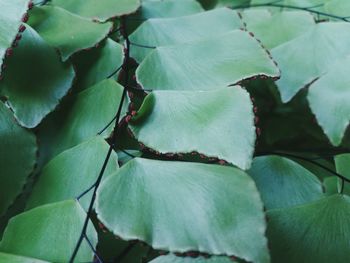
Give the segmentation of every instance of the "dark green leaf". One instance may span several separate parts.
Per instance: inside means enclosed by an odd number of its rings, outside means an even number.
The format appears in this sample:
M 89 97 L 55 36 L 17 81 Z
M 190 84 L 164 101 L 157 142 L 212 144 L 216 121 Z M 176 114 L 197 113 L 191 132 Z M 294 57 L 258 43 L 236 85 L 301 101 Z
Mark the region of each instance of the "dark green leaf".
M 51 47 L 31 28 L 28 25 L 26 30 L 23 35 L 23 40 L 21 40 L 19 47 L 14 50 L 14 55 L 6 61 L 7 67 L 5 78 L 0 84 L 0 93 L 8 98 L 8 102 L 15 116 L 21 125 L 25 127 L 32 128 L 38 125 L 47 114 L 54 110 L 63 96 L 65 96 L 72 85 L 75 74 L 73 68 L 70 63 L 62 63 L 59 56 L 55 50 Z

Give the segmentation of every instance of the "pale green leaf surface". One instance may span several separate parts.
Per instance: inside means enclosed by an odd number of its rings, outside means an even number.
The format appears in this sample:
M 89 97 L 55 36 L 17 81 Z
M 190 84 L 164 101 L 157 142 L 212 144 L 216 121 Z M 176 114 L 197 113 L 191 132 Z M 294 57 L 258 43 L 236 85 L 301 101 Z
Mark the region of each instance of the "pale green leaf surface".
M 85 51 L 80 52 L 71 58 L 75 66 L 77 77 L 75 85 L 79 90 L 85 89 L 103 80 L 108 77 L 116 71 L 120 67 L 123 62 L 124 56 L 123 50 L 123 46 L 108 38 L 107 40 L 102 43 L 100 47 Z
M 185 153 L 198 152 L 207 156 L 222 159 L 243 169 L 249 169 L 254 151 L 255 133 L 253 107 L 247 92 L 238 86 L 208 91 L 203 91 L 199 92 L 191 91 L 155 91 L 147 96 L 139 112 L 131 121 L 129 126 L 136 138 L 146 146 L 162 153 Z
M 136 72 L 137 80 L 143 88 L 147 89 L 170 90 L 207 90 L 221 88 L 225 86 L 232 85 L 245 79 L 260 75 L 275 77 L 279 77 L 279 71 L 267 53 L 254 38 L 251 37 L 247 32 L 239 30 L 234 30 L 223 35 L 219 39 L 215 38 L 170 46 L 156 48 L 153 52 L 148 55 L 138 68 Z
M 296 94 L 300 90 L 329 70 L 333 66 L 334 61 L 350 54 L 350 24 L 345 22 L 341 23 L 330 22 L 328 23 L 322 23 L 318 24 L 301 36 L 272 49 L 273 58 L 277 61 L 278 65 L 281 70 L 281 79 L 277 81 L 278 88 L 281 94 L 282 102 L 289 102 Z
M 187 257 L 178 257 L 174 255 L 169 255 L 157 257 L 149 263 L 231 263 L 238 262 L 226 257 L 214 257 L 216 256 L 208 258 L 200 257 L 195 258 Z
M 0 252 L 0 263 L 48 263 L 47 261 L 43 261 L 38 259 L 30 258 L 16 255 L 4 253 Z
M 16 122 L 10 110 L 0 101 L 0 150 L 1 148 L 0 160 L 0 217 L 6 211 L 16 198 L 22 191 L 28 177 L 34 168 L 36 157 L 37 148 L 36 139 L 33 133 L 30 132 L 19 126 Z
M 105 21 L 111 18 L 115 17 L 129 14 L 135 12 L 139 8 L 140 4 L 140 0 L 51 0 L 52 5 L 58 6 L 67 10 L 80 16 L 87 17 L 101 21 Z
M 349 18 L 350 10 L 350 1 L 344 0 L 328 0 L 330 1 L 325 1 L 325 3 L 324 8 L 326 12 L 336 16 L 345 17 Z
M 245 21 L 247 25 L 247 29 L 252 32 L 253 32 L 256 38 L 262 41 L 263 44 L 269 49 L 273 48 L 291 40 L 301 35 L 314 26 L 315 22 L 313 17 L 310 13 L 302 11 L 297 11 L 279 12 L 272 15 L 265 9 L 257 10 L 248 10 L 243 13 L 243 21 Z M 249 15 L 250 11 L 252 14 Z
M 77 201 L 72 200 L 65 201 L 41 206 L 13 217 L 5 230 L 2 241 L 0 243 L 0 251 L 45 260 L 52 262 L 68 262 L 78 240 L 83 226 L 86 214 Z M 93 253 L 85 240 L 81 246 L 77 255 L 75 262 L 92 262 Z M 87 229 L 87 236 L 95 247 L 97 243 L 97 234 L 91 222 Z
M 7 49 L 11 47 L 14 40 L 17 34 L 22 23 L 22 17 L 27 12 L 29 0 L 13 0 L 9 1 L 5 0 L 1 0 L 0 3 L 0 75 L 2 75 L 2 69 L 3 60 L 6 54 Z
M 104 24 L 92 22 L 89 19 L 78 16 L 58 7 L 46 6 L 42 7 L 36 7 L 31 12 L 29 23 L 51 46 L 58 48 L 61 54 L 63 61 L 65 61 L 73 54 L 83 49 L 91 48 L 104 39 L 108 34 L 112 28 L 113 24 L 109 22 Z
M 39 136 L 42 142 L 47 148 L 46 156 L 52 157 L 63 151 L 91 138 L 96 136 L 98 132 L 102 130 L 115 116 L 124 88 L 113 80 L 109 79 L 101 82 L 79 93 L 65 102 L 60 109 L 48 118 L 39 131 Z M 110 125 L 101 136 L 108 137 L 113 129 L 113 125 Z M 125 104 L 122 111 L 125 112 L 126 106 Z
M 271 156 L 254 157 L 251 169 L 248 172 L 254 180 L 261 195 L 267 210 L 273 209 L 290 207 L 303 204 L 317 200 L 323 197 L 322 187 L 321 183 L 316 176 L 297 163 L 284 157 L 275 156 Z
M 218 255 L 233 255 L 255 263 L 270 262 L 267 247 L 267 242 L 264 235 L 265 229 L 265 223 L 261 200 L 254 183 L 247 174 L 237 168 L 196 163 L 180 162 L 171 162 L 136 158 L 124 165 L 117 174 L 111 176 L 104 181 L 98 191 L 96 211 L 103 224 L 115 234 L 126 240 L 138 239 L 150 244 L 153 248 L 175 252 L 198 251 Z
M 350 104 L 349 106 L 350 92 L 349 86 L 350 78 L 350 58 L 349 56 L 335 63 L 334 63 L 327 73 L 323 75 L 311 85 L 307 96 L 311 110 L 315 114 L 317 121 L 333 145 L 338 146 L 340 145 L 350 121 Z
M 284 209 L 272 210 L 268 212 L 268 229 L 267 233 L 269 240 L 269 244 L 272 258 L 272 262 L 295 263 L 327 263 L 331 262 L 342 263 L 348 263 L 350 251 L 349 243 L 350 229 L 350 196 L 334 195 L 306 205 Z
M 15 48 L 13 56 L 6 61 L 7 66 L 6 73 L 4 80 L 0 82 L 0 93 L 8 98 L 8 103 L 18 121 L 22 126 L 30 128 L 36 127 L 42 120 L 45 116 L 55 109 L 61 99 L 65 96 L 72 85 L 75 75 L 73 67 L 69 62 L 63 63 L 54 48 L 50 47 L 33 29 L 27 26 L 27 30 L 23 34 L 19 47 Z
M 141 11 L 140 18 L 147 19 L 151 18 L 172 17 L 176 17 L 189 15 L 197 13 L 204 11 L 200 4 L 194 0 L 166 0 L 168 1 L 160 0 L 156 0 L 154 1 L 143 1 L 141 6 L 140 13 Z
M 141 24 L 141 25 L 130 37 L 130 41 L 133 43 L 154 47 L 167 46 L 182 43 L 186 43 L 207 38 L 215 37 L 219 38 L 221 34 L 243 27 L 241 20 L 236 12 L 227 8 L 221 8 L 199 13 L 193 15 L 173 18 L 150 19 Z M 131 52 L 131 56 L 136 59 L 139 63 L 153 50 L 148 48 L 140 47 L 136 45 L 132 45 Z
M 41 205 L 70 199 L 74 199 L 94 184 L 98 176 L 110 146 L 104 141 L 102 137 L 96 137 L 87 141 L 61 153 L 51 160 L 43 169 L 38 180 L 35 185 L 27 204 L 27 210 Z M 113 152 L 107 166 L 104 174 L 104 178 L 113 173 L 118 169 L 118 156 Z M 92 196 L 90 192 L 79 200 L 83 208 L 87 209 Z

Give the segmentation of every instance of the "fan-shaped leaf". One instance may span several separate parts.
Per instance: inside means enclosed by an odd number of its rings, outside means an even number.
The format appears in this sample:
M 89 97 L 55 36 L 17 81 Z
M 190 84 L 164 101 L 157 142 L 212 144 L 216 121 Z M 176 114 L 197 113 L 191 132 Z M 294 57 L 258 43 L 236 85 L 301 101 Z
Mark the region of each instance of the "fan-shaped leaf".
M 313 17 L 310 13 L 301 11 L 297 11 L 279 12 L 272 15 L 265 9 L 253 10 L 243 12 L 243 20 L 246 22 L 248 30 L 253 32 L 256 37 L 261 40 L 266 47 L 270 49 L 276 47 L 297 37 L 301 35 L 314 26 L 315 22 Z
M 187 90 L 204 90 L 220 88 L 225 86 L 234 84 L 248 78 L 260 75 L 275 77 L 279 76 L 279 71 L 266 52 L 255 39 L 250 36 L 247 32 L 239 30 L 235 30 L 216 38 L 171 46 L 157 48 L 144 60 L 136 71 L 137 79 L 143 88 L 148 89 Z
M 145 145 L 162 153 L 183 153 L 198 152 L 207 156 L 223 159 L 243 169 L 249 169 L 254 149 L 255 135 L 254 119 L 253 108 L 248 93 L 238 87 L 230 87 L 211 91 L 198 92 L 190 91 L 156 91 L 149 94 L 142 105 L 140 110 L 130 123 L 130 129 L 134 133 L 135 137 Z
M 253 160 L 252 166 L 248 173 L 252 176 L 261 194 L 266 208 L 268 209 L 284 208 L 303 204 L 314 201 L 323 197 L 322 186 L 318 178 L 306 169 L 297 163 L 286 158 L 275 156 L 264 156 L 262 157 L 258 157 Z
M 155 47 L 172 45 L 182 43 L 186 43 L 211 37 L 218 37 L 222 34 L 243 27 L 241 20 L 236 12 L 226 8 L 221 8 L 210 11 L 202 12 L 197 14 L 175 18 L 149 19 L 140 26 L 130 37 L 131 42 L 145 46 L 150 46 Z M 131 56 L 136 59 L 137 62 L 141 62 L 152 50 L 141 46 L 133 45 L 131 49 Z
M 15 116 L 21 125 L 30 128 L 37 126 L 47 114 L 51 112 L 58 105 L 60 100 L 68 91 L 71 88 L 75 74 L 73 68 L 70 63 L 62 63 L 59 56 L 55 50 L 51 47 L 31 28 L 27 25 L 27 29 L 24 33 L 19 47 L 14 50 L 14 56 L 7 60 L 6 59 L 7 67 L 5 78 L 0 84 L 0 93 L 8 98 L 8 103 L 13 111 Z M 35 61 L 35 66 L 32 65 Z
M 23 213 L 11 219 L 6 229 L 2 240 L 0 244 L 0 250 L 4 252 L 45 260 L 52 262 L 68 262 L 78 240 L 84 223 L 85 215 L 84 211 L 76 201 L 71 200 L 60 202 L 42 206 Z M 87 243 L 83 241 L 76 258 L 76 262 L 92 262 L 93 253 Z M 95 246 L 97 242 L 97 235 L 95 230 L 90 223 L 87 229 L 87 236 L 93 245 Z
M 132 13 L 136 11 L 140 5 L 140 0 L 98 0 L 100 1 L 93 0 L 51 0 L 52 4 L 63 8 L 71 12 L 81 16 L 99 20 L 101 21 L 105 21 L 111 18 L 128 14 Z
M 13 0 L 9 1 L 1 1 L 0 4 L 0 75 L 1 77 L 3 68 L 2 66 L 3 60 L 6 55 L 8 49 L 11 48 L 12 44 L 14 41 L 21 25 L 23 16 L 26 12 L 28 8 L 29 0 Z
M 49 162 L 42 170 L 40 177 L 33 190 L 27 205 L 28 209 L 41 205 L 75 198 L 95 183 L 109 148 L 108 144 L 100 137 L 96 137 L 90 140 L 61 153 Z M 104 173 L 106 177 L 117 170 L 118 166 L 118 160 L 117 155 L 113 153 Z M 84 196 L 80 201 L 83 207 L 87 209 L 91 198 L 91 193 Z
M 74 53 L 83 49 L 91 48 L 104 39 L 112 28 L 112 23 L 106 23 L 104 24 L 96 23 L 82 17 L 73 14 L 59 7 L 46 6 L 44 7 L 37 7 L 33 9 L 29 23 L 50 45 L 58 48 L 62 56 L 63 61 L 65 61 Z
M 124 165 L 117 174 L 106 179 L 99 188 L 96 208 L 100 220 L 115 234 L 127 240 L 138 239 L 147 242 L 154 248 L 180 252 L 193 251 L 199 251 L 214 254 L 222 254 L 233 255 L 256 263 L 269 261 L 264 232 L 265 226 L 261 200 L 254 184 L 247 174 L 237 168 L 195 163 L 175 162 L 169 162 L 136 158 Z
M 81 143 L 82 142 L 96 136 L 98 132 L 102 130 L 115 116 L 124 88 L 113 80 L 109 79 L 101 82 L 79 93 L 65 102 L 59 110 L 49 117 L 47 121 L 43 123 L 39 135 L 42 143 L 46 145 L 47 151 L 45 154 L 48 158 L 54 156 L 63 151 Z M 108 136 L 113 129 L 113 124 L 103 132 L 102 136 Z
M 274 210 L 268 211 L 268 217 L 269 221 L 268 228 L 268 234 L 273 262 L 294 263 L 308 262 L 327 263 L 331 262 L 344 263 L 348 263 L 350 251 L 349 245 L 350 225 L 350 196 L 334 195 L 309 204 L 297 207 Z
M 77 73 L 77 80 L 75 86 L 80 90 L 86 89 L 110 76 L 112 74 L 118 69 L 119 69 L 124 59 L 123 48 L 121 45 L 108 38 L 102 45 L 97 48 L 92 49 L 87 51 L 80 52 L 73 57 L 73 62 L 75 66 Z
M 167 256 L 162 256 L 158 257 L 151 261 L 149 262 L 152 263 L 231 263 L 238 262 L 226 257 L 212 257 L 208 258 L 200 257 L 195 258 L 187 257 L 178 257 L 174 255 L 165 255 Z
M 1 169 L 0 176 L 0 216 L 7 210 L 14 200 L 21 192 L 26 181 L 26 179 L 32 171 L 35 164 L 37 147 L 35 136 L 30 132 L 24 129 L 17 124 L 11 113 L 1 101 L 0 104 L 0 147 L 1 151 L 0 158 L 0 165 Z
M 330 22 L 328 23 L 320 23 L 315 26 L 304 34 L 272 50 L 273 58 L 277 61 L 282 73 L 281 79 L 277 83 L 281 96 L 283 102 L 287 102 L 293 98 L 297 92 L 320 76 L 333 66 L 334 61 L 350 54 L 350 23 L 334 23 Z
M 334 146 L 339 146 L 341 143 L 350 120 L 350 106 L 348 102 L 350 98 L 349 81 L 350 83 L 350 57 L 345 58 L 332 65 L 332 68 L 311 85 L 309 89 L 308 97 L 309 104 L 312 111 L 316 116 L 317 121 L 329 139 Z

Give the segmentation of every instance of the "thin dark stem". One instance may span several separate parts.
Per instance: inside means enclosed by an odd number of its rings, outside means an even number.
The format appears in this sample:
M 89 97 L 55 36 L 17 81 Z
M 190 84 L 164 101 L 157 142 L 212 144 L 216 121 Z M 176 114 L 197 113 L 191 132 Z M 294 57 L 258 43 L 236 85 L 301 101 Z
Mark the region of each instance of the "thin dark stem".
M 311 159 L 301 156 L 293 154 L 280 152 L 265 152 L 267 153 L 262 153 L 258 155 L 268 155 L 270 154 L 279 155 L 281 156 L 293 158 L 305 161 L 315 165 L 321 168 L 338 177 L 344 181 L 348 183 L 350 183 L 350 179 L 349 179 L 342 175 L 334 171 L 326 166 L 319 163 Z
M 109 160 L 112 153 L 118 130 L 119 125 L 118 125 L 124 102 L 126 95 L 126 89 L 124 87 L 123 92 L 118 108 L 116 116 L 114 129 L 110 146 L 101 170 L 93 188 L 93 193 L 86 216 L 84 224 L 80 236 L 69 261 L 69 263 L 73 263 L 86 233 L 87 227 L 92 214 L 93 208 L 96 198 L 96 194 L 101 182 Z M 127 43 L 126 49 L 125 56 L 123 64 L 123 69 L 125 72 L 125 87 L 128 83 L 128 70 L 129 55 L 130 43 L 128 39 L 128 35 L 123 30 L 123 34 L 126 40 L 126 45 Z M 123 24 L 125 29 L 125 17 L 122 17 Z
M 340 194 L 343 194 L 345 186 L 345 182 L 343 178 L 341 181 L 341 185 Z
M 88 193 L 96 186 L 96 181 L 95 183 L 82 193 L 78 196 L 76 198 L 78 201 L 84 196 Z
M 135 158 L 137 157 L 123 149 L 119 149 L 119 150 L 129 156 L 130 157 Z
M 119 67 L 106 78 L 111 78 L 112 77 L 117 73 L 120 71 L 120 68 L 121 70 L 123 65 L 122 65 Z
M 84 238 L 87 242 L 89 246 L 93 252 L 98 261 L 98 262 L 103 263 L 103 262 L 99 256 L 98 255 L 98 254 L 90 240 L 87 236 L 88 235 L 84 234 Z
M 155 46 L 150 46 L 136 43 L 130 42 L 131 45 L 143 48 L 154 49 L 157 47 Z
M 292 9 L 296 10 L 307 11 L 311 13 L 328 17 L 340 20 L 347 22 L 349 22 L 350 21 L 346 18 L 348 17 L 343 17 L 327 13 L 320 11 L 314 10 L 311 8 L 315 8 L 318 6 L 306 7 L 301 7 L 289 5 L 279 4 L 280 1 L 274 1 L 274 2 L 258 4 L 254 4 L 244 5 L 240 6 L 232 7 L 232 9 L 245 9 L 255 7 L 272 7 L 281 8 Z

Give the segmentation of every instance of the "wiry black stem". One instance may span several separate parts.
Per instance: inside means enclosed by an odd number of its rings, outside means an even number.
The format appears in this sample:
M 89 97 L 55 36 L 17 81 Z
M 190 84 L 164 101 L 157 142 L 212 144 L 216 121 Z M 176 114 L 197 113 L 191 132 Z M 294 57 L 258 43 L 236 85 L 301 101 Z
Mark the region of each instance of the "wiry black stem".
M 118 108 L 115 120 L 115 124 L 111 142 L 110 146 L 102 167 L 98 177 L 93 187 L 93 193 L 86 216 L 82 230 L 80 236 L 76 245 L 69 261 L 69 263 L 73 263 L 75 259 L 80 247 L 83 240 L 86 234 L 87 227 L 92 214 L 93 208 L 96 198 L 96 194 L 101 182 L 109 160 L 113 150 L 115 141 L 118 133 L 119 121 L 122 109 L 126 95 L 126 89 L 124 87 L 123 92 Z M 129 68 L 128 70 L 129 55 L 130 43 L 128 39 L 128 36 L 123 29 L 123 35 L 126 40 L 125 56 L 123 64 L 123 69 L 125 72 L 125 81 L 124 86 L 128 86 L 128 74 Z M 123 23 L 123 27 L 125 30 L 125 17 L 122 18 Z
M 320 11 L 314 10 L 312 9 L 323 5 L 318 5 L 307 7 L 301 7 L 290 5 L 281 4 L 277 3 L 282 1 L 281 0 L 277 0 L 279 1 L 268 2 L 270 3 L 254 4 L 243 5 L 239 6 L 231 7 L 231 9 L 245 9 L 255 7 L 271 7 L 282 8 L 298 10 L 305 11 L 319 15 L 320 15 L 340 20 L 347 22 L 350 22 L 348 18 L 350 17 L 344 17 Z

